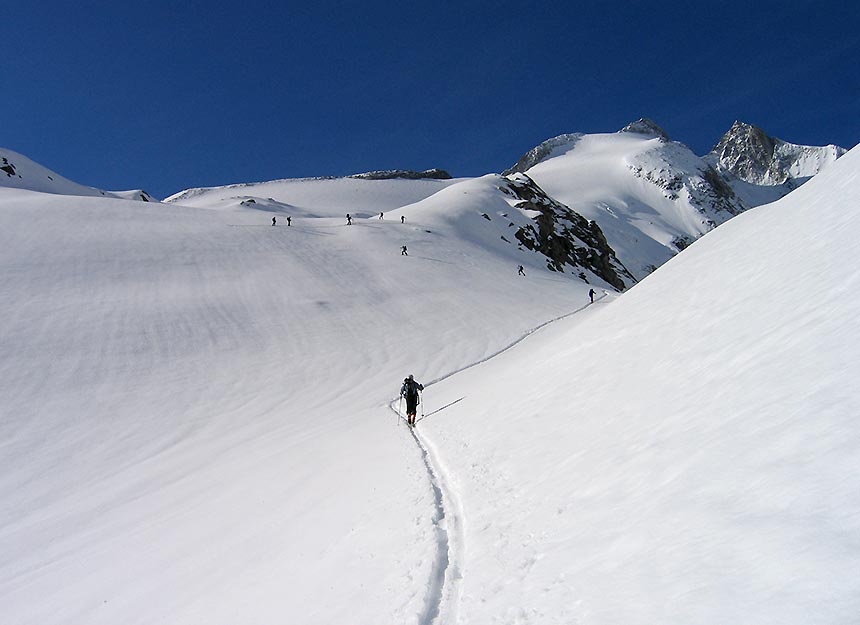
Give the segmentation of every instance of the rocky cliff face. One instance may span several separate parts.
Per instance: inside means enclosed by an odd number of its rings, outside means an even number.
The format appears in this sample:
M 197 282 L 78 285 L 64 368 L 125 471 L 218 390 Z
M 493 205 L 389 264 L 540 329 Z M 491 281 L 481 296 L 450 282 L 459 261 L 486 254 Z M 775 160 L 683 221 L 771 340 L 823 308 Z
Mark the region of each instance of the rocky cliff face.
M 669 134 L 653 121 L 646 118 L 642 118 L 629 124 L 619 131 L 644 135 L 658 138 L 662 142 L 671 142 Z
M 514 235 L 520 244 L 530 250 L 536 251 L 546 256 L 548 269 L 563 272 L 567 269 L 579 274 L 580 279 L 588 281 L 586 271 L 593 273 L 618 290 L 623 290 L 637 281 L 616 256 L 597 223 L 584 217 L 549 196 L 526 174 L 515 173 L 505 177 L 501 190 L 519 201 L 514 204 L 516 208 L 537 212 L 532 223 L 519 228 Z
M 434 168 L 419 172 L 411 170 L 384 170 L 367 172 L 348 176 L 349 178 L 373 180 L 384 180 L 399 179 L 416 180 L 425 179 L 448 180 L 453 177 L 446 171 L 438 168 Z
M 789 190 L 818 173 L 847 151 L 843 148 L 832 145 L 818 147 L 793 144 L 770 136 L 763 129 L 736 120 L 733 125 L 706 157 L 707 161 L 721 171 L 728 172 L 747 183 L 771 186 L 789 184 Z

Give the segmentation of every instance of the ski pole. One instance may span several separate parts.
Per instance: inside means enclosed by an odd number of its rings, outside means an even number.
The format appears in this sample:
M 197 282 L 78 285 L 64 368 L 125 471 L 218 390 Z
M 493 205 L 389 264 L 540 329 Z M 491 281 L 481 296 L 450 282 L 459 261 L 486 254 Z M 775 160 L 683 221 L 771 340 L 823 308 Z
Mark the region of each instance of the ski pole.
M 397 416 L 397 425 L 399 426 L 400 421 L 401 419 L 402 411 L 402 407 L 403 397 L 401 393 L 400 398 L 399 406 Z
M 422 414 L 422 420 L 424 417 L 424 407 L 423 396 L 423 392 L 419 392 L 420 397 L 420 401 Z

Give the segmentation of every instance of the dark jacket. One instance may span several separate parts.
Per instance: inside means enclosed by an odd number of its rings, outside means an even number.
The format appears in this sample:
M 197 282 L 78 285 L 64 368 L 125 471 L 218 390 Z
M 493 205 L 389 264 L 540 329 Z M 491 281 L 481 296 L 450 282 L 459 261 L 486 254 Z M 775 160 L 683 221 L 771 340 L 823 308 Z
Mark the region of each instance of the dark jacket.
M 422 384 L 419 383 L 414 380 L 406 379 L 403 384 L 400 392 L 401 396 L 409 398 L 417 398 L 419 391 L 423 391 L 424 388 Z

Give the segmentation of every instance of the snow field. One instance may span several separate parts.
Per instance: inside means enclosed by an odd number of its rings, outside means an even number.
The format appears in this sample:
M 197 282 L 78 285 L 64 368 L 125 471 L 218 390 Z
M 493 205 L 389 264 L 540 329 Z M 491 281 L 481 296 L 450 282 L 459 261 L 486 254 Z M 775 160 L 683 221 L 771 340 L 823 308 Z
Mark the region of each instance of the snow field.
M 860 610 L 858 454 L 855 338 L 860 246 L 853 236 L 860 158 L 856 149 L 787 198 L 729 221 L 620 297 L 607 297 L 586 308 L 588 284 L 543 270 L 543 260 L 499 238 L 520 215 L 499 192 L 494 175 L 428 190 L 384 183 L 349 207 L 360 180 L 308 191 L 259 193 L 255 185 L 201 192 L 166 205 L 0 189 L 0 556 L 0 614 L 10 623 L 494 623 L 854 623 Z M 424 413 L 414 436 L 387 409 L 407 373 L 425 383 Z M 293 214 L 293 227 L 269 225 L 272 213 Z
M 408 372 L 430 379 L 494 353 L 539 318 L 554 318 L 585 297 L 581 281 L 540 271 L 530 255 L 507 247 L 475 249 L 441 218 L 427 229 L 416 214 L 405 226 L 397 220 L 359 220 L 348 228 L 343 218 L 294 219 L 292 227 L 271 227 L 268 214 L 243 206 L 218 211 L 106 199 L 91 199 L 0 189 L 0 303 L 6 323 L 0 331 L 2 402 L 0 476 L 0 610 L 11 623 L 205 623 L 270 622 L 274 618 L 313 623 L 422 622 L 438 543 L 433 498 L 420 453 L 383 408 Z M 515 261 L 521 259 L 533 276 L 518 280 Z M 398 255 L 401 243 L 410 246 L 409 258 Z

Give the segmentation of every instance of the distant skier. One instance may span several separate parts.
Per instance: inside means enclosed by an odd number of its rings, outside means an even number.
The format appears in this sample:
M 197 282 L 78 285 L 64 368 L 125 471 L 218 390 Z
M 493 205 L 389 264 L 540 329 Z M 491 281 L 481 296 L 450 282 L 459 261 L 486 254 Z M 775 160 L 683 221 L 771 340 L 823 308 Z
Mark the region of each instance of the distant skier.
M 383 212 L 380 212 L 378 219 L 381 220 L 385 219 L 383 217 Z
M 404 256 L 408 256 L 407 247 L 408 246 L 404 245 L 402 246 L 401 247 L 401 255 Z
M 347 221 L 347 225 L 352 225 L 352 218 L 350 214 L 347 214 L 346 217 Z
M 401 397 L 405 398 L 407 406 L 406 410 L 407 416 L 407 421 L 410 426 L 414 426 L 416 417 L 417 407 L 420 402 L 419 391 L 423 391 L 423 385 L 414 380 L 414 376 L 410 374 L 404 381 L 400 393 Z
M 289 216 L 288 215 L 286 219 L 287 221 L 287 225 L 290 226 L 291 226 L 291 217 Z
M 594 301 L 595 292 L 593 288 L 592 287 L 589 291 L 590 303 L 593 303 Z
M 275 226 L 276 224 L 276 218 L 274 215 L 272 218 L 272 226 Z
M 405 216 L 402 215 L 401 218 L 401 223 L 404 224 L 405 222 Z
M 518 268 L 518 275 L 525 276 L 524 267 L 521 265 L 519 265 Z

